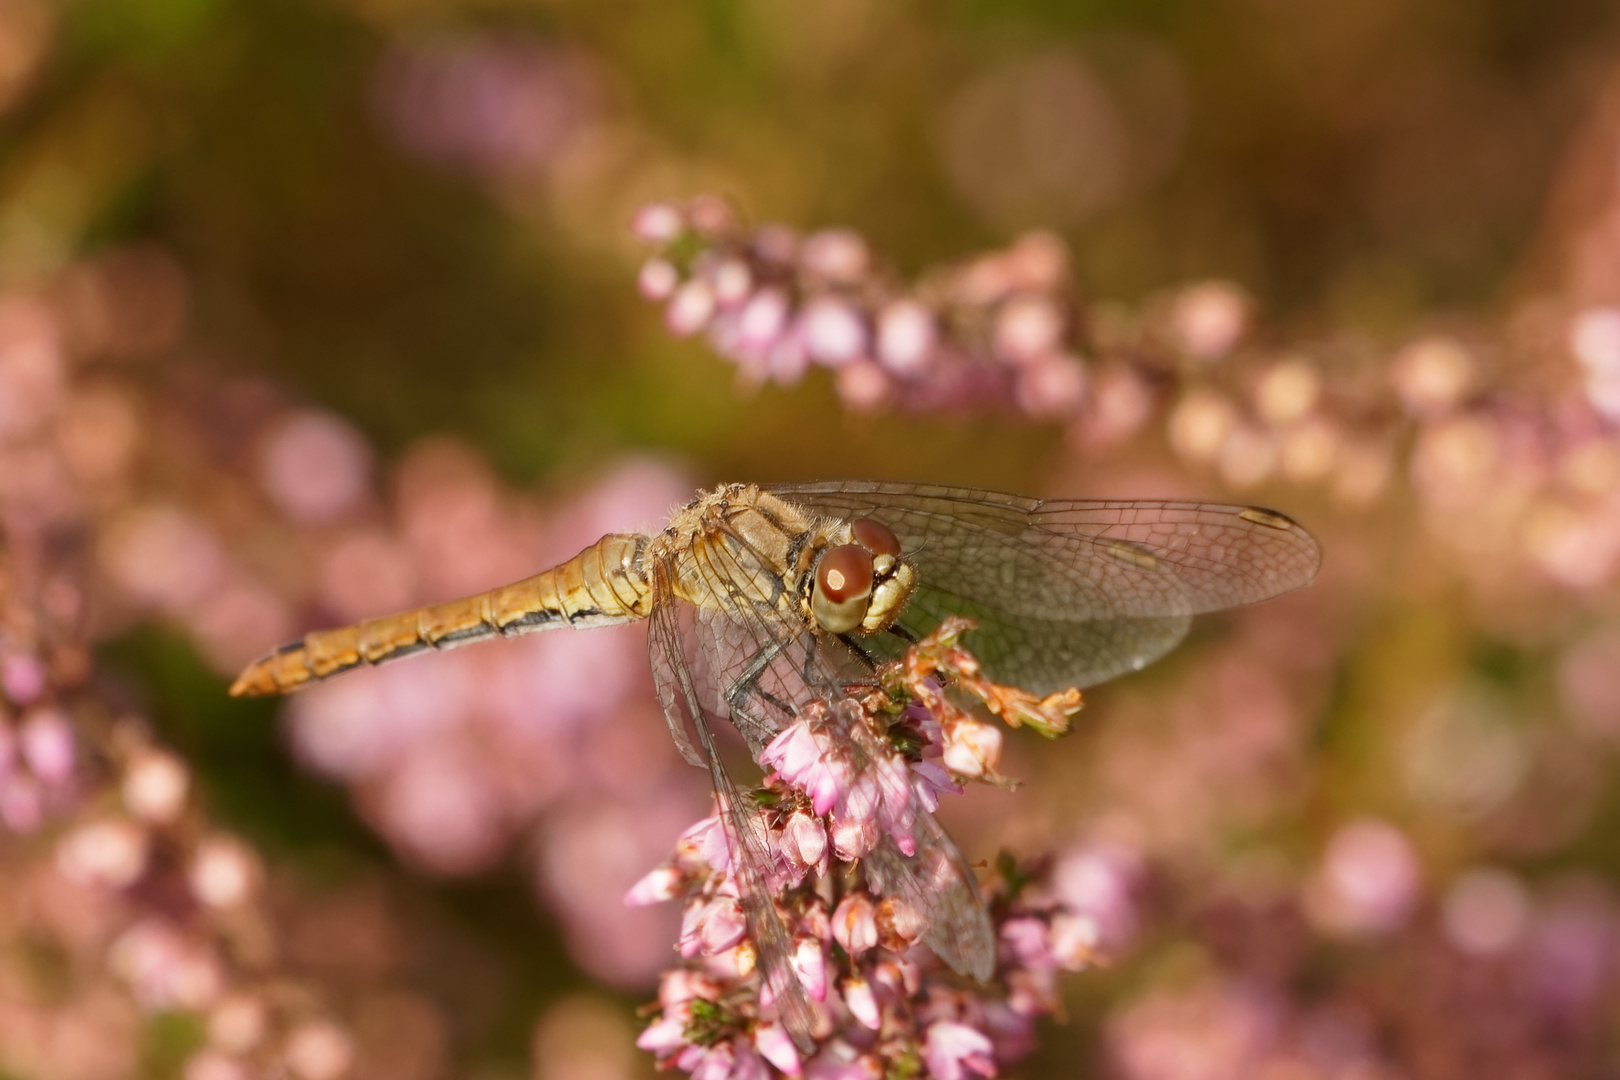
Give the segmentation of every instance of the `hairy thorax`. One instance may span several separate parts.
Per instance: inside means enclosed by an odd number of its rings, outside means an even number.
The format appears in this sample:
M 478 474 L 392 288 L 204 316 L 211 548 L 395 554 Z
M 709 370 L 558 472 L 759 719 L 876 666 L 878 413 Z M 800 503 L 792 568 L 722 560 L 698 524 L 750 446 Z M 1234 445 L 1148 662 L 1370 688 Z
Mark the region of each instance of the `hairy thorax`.
M 753 485 L 736 484 L 703 494 L 673 514 L 668 527 L 648 543 L 645 556 L 650 573 L 666 567 L 674 595 L 702 607 L 732 606 L 740 602 L 774 608 L 785 614 L 799 613 L 804 603 L 798 589 L 818 553 L 850 531 L 846 523 L 817 518 Z

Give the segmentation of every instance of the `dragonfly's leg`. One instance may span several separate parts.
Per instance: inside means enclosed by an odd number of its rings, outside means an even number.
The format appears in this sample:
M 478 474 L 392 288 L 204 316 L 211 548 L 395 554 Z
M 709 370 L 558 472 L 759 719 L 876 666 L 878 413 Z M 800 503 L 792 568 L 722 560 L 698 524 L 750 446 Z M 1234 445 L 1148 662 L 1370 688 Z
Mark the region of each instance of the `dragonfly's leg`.
M 853 652 L 868 669 L 875 672 L 878 664 L 875 656 L 858 641 L 851 633 L 838 634 L 838 638 Z
M 745 708 L 746 699 L 755 694 L 785 714 L 792 714 L 791 706 L 757 684 L 767 668 L 785 650 L 787 642 L 772 641 L 756 653 L 742 673 L 729 689 L 726 696 L 727 704 L 734 716 L 740 714 L 754 722 L 759 722 Z

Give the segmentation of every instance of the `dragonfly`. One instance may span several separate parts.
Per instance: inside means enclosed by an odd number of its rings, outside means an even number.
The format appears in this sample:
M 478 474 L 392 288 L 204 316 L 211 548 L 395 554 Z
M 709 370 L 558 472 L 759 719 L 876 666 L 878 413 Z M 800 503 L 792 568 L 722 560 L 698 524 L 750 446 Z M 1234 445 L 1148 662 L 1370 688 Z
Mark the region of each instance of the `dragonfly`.
M 1193 615 L 1265 600 L 1310 583 L 1320 563 L 1320 546 L 1306 530 L 1281 513 L 1255 507 L 1193 501 L 1042 499 L 973 488 L 858 480 L 772 486 L 732 484 L 699 494 L 654 535 L 609 534 L 559 566 L 488 592 L 334 629 L 314 631 L 249 665 L 230 690 L 235 696 L 286 693 L 360 666 L 382 664 L 414 653 L 563 627 L 583 628 L 645 620 L 655 686 L 674 741 L 687 762 L 709 770 L 760 972 L 790 1034 L 807 1050 L 814 1014 L 790 964 L 791 935 L 766 888 L 773 853 L 716 746 L 718 724 L 730 723 L 757 757 L 775 736 L 807 714 L 838 716 L 837 706 L 871 686 L 876 670 L 955 615 L 975 621 L 972 649 L 990 680 L 1040 695 L 1089 686 L 1144 667 L 1184 639 Z M 960 974 L 985 982 L 993 975 L 996 942 L 971 866 L 931 815 L 917 805 L 915 847 L 905 854 L 887 837 L 862 858 L 878 894 L 899 898 L 925 919 L 924 944 Z

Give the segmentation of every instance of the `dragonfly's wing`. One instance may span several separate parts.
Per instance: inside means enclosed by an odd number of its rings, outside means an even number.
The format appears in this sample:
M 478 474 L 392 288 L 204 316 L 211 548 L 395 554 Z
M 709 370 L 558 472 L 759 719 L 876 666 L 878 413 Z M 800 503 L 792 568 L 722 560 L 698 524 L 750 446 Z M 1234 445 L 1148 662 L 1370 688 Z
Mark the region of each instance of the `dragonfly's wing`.
M 1141 666 L 1165 652 L 1184 635 L 1190 615 L 1263 600 L 1309 583 L 1320 562 L 1319 546 L 1307 531 L 1281 514 L 1252 507 L 1187 501 L 1043 500 L 976 489 L 866 481 L 846 481 L 776 487 L 771 491 L 816 513 L 839 518 L 873 516 L 894 530 L 919 572 L 919 588 L 900 625 L 914 633 L 927 633 L 948 613 L 977 618 L 983 631 L 971 643 L 993 677 L 1035 692 L 1092 684 Z
M 815 631 L 798 611 L 747 600 L 760 591 L 744 587 L 768 570 L 767 560 L 749 547 L 744 537 L 731 537 L 728 542 L 699 545 L 693 555 L 714 596 L 725 598 L 719 607 L 695 612 L 696 666 L 716 676 L 715 686 L 697 689 L 700 698 L 714 701 L 739 729 L 757 755 L 769 739 L 819 704 L 823 718 L 836 719 L 845 712 L 837 707 L 854 686 L 870 682 L 872 672 L 864 658 L 836 637 Z M 908 857 L 887 836 L 866 860 L 872 883 L 880 894 L 899 897 L 928 922 L 922 941 L 955 970 L 984 981 L 994 971 L 995 937 L 969 865 L 917 798 L 909 782 L 904 786 L 916 852 Z M 845 727 L 839 750 L 850 758 L 853 775 L 864 775 L 888 749 L 861 723 Z
M 693 746 L 685 732 L 695 732 L 701 760 L 710 772 L 731 855 L 731 867 L 747 922 L 749 937 L 758 951 L 757 963 L 783 1023 L 803 1053 L 814 1051 L 815 1012 L 790 965 L 792 938 L 767 888 L 767 869 L 776 858 L 756 814 L 743 801 L 718 754 L 710 721 L 713 714 L 704 672 L 694 670 L 687 658 L 690 626 L 682 627 L 682 604 L 667 601 L 656 604 L 649 622 L 649 647 L 657 690 L 671 727 L 685 751 Z

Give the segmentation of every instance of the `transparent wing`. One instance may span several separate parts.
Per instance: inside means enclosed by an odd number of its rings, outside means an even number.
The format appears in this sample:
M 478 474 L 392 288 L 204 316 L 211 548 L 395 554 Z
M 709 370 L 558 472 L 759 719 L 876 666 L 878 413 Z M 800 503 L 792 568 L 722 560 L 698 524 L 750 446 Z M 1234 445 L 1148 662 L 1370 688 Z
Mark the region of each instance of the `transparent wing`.
M 791 601 L 782 606 L 750 601 L 761 574 L 774 572 L 743 536 L 695 547 L 692 558 L 721 604 L 694 611 L 694 667 L 712 676 L 711 685 L 693 687 L 698 698 L 734 723 L 756 754 L 771 738 L 819 703 L 823 717 L 844 715 L 835 705 L 848 696 L 851 688 L 871 682 L 870 661 L 840 639 L 813 629 Z M 871 881 L 878 894 L 899 897 L 927 921 L 923 941 L 953 969 L 984 981 L 993 973 L 995 936 L 967 861 L 906 785 L 914 850 L 908 857 L 887 837 L 866 860 Z M 848 755 L 856 776 L 873 767 L 876 755 L 888 752 L 863 724 L 844 728 L 839 751 Z
M 1307 531 L 1281 514 L 1252 507 L 1187 501 L 1043 500 L 978 489 L 865 481 L 844 481 L 774 487 L 772 492 L 818 514 L 841 518 L 873 516 L 894 530 L 919 572 L 919 588 L 900 625 L 915 634 L 927 633 L 948 613 L 975 617 L 982 627 L 971 643 L 994 679 L 1036 692 L 1093 684 L 1156 659 L 1184 636 L 1190 615 L 1260 601 L 1309 583 L 1320 562 L 1319 546 Z
M 757 817 L 747 808 L 717 753 L 704 689 L 688 664 L 678 603 L 658 603 L 650 616 L 649 647 L 656 687 L 667 718 L 684 752 L 692 745 L 684 733 L 689 729 L 696 734 L 701 760 L 710 773 L 730 849 L 731 863 L 750 937 L 758 952 L 757 963 L 784 1025 L 802 1052 L 814 1051 L 813 1033 L 816 1025 L 814 1009 L 790 965 L 792 937 L 769 894 L 766 871 L 775 857 Z

